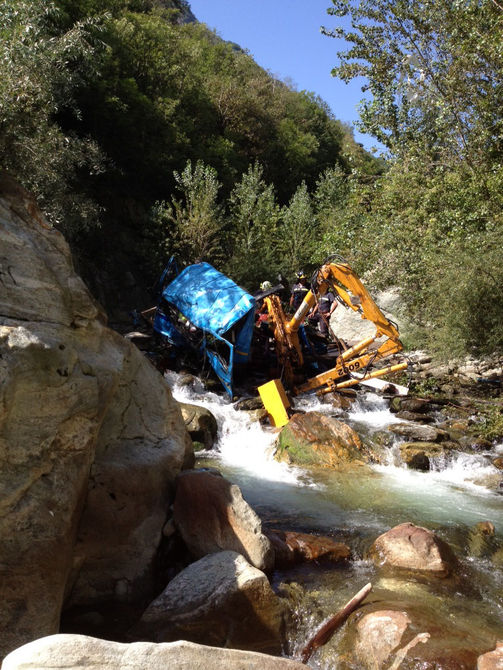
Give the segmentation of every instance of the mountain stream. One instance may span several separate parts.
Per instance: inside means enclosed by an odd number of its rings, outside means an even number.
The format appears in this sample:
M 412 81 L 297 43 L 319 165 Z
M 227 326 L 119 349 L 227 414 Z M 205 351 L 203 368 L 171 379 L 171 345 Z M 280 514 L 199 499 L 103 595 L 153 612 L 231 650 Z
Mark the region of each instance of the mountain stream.
M 479 521 L 491 521 L 497 530 L 492 546 L 501 547 L 503 543 L 503 496 L 487 483 L 497 481 L 498 472 L 485 454 L 455 452 L 435 462 L 429 472 L 410 471 L 401 462 L 396 442 L 387 448 L 386 464 L 373 466 L 364 473 L 340 473 L 329 471 L 308 471 L 273 460 L 273 452 L 277 431 L 250 420 L 247 412 L 237 411 L 227 399 L 196 386 L 179 386 L 177 374 L 168 373 L 167 377 L 176 399 L 183 402 L 202 405 L 214 414 L 219 426 L 216 449 L 199 453 L 198 467 L 214 467 L 240 488 L 244 497 L 257 512 L 267 528 L 327 535 L 350 546 L 353 556 L 349 566 L 342 568 L 313 563 L 273 573 L 272 584 L 279 593 L 292 591 L 291 584 L 300 585 L 303 596 L 297 602 L 295 622 L 290 633 L 289 655 L 295 656 L 323 620 L 333 614 L 367 582 L 373 583 L 372 597 L 387 602 L 420 602 L 448 626 L 453 626 L 461 637 L 472 636 L 488 648 L 497 640 L 503 640 L 503 568 L 492 562 L 489 555 L 474 557 L 470 551 L 470 531 Z M 434 584 L 422 579 L 401 579 L 382 575 L 365 556 L 366 550 L 380 534 L 405 521 L 428 528 L 450 544 L 460 562 L 460 578 Z M 305 411 L 318 411 L 333 415 L 349 424 L 366 440 L 398 419 L 389 411 L 387 400 L 372 393 L 364 393 L 345 414 L 311 396 L 296 401 L 296 407 Z M 334 659 L 338 633 L 322 652 L 317 652 L 308 663 L 315 668 L 337 668 Z

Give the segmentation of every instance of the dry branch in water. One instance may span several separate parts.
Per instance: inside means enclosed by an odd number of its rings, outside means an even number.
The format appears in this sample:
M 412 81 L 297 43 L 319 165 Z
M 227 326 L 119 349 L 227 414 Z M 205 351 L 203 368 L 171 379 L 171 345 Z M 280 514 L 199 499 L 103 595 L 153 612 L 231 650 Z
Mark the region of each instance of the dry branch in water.
M 328 642 L 334 633 L 345 621 L 349 616 L 361 603 L 372 589 L 372 584 L 368 583 L 349 601 L 345 605 L 340 611 L 325 622 L 318 630 L 303 649 L 301 653 L 301 659 L 303 663 L 307 662 L 314 651 Z

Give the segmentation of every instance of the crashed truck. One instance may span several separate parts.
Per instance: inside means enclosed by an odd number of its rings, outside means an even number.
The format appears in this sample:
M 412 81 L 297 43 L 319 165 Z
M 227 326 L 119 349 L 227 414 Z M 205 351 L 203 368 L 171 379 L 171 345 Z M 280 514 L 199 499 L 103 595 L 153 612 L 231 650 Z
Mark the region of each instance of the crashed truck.
M 309 290 L 294 315 L 288 315 L 279 296 L 280 285 L 252 295 L 207 263 L 196 263 L 178 273 L 171 262 L 161 277 L 158 302 L 152 328 L 176 349 L 195 349 L 202 360 L 209 362 L 230 398 L 234 395 L 234 367 L 250 363 L 257 313 L 261 315 L 260 324 L 265 322 L 275 354 L 279 377 L 259 386 L 258 390 L 273 425 L 280 426 L 288 422 L 290 405 L 289 396 L 313 392 L 320 394 L 335 392 L 343 393 L 349 387 L 405 370 L 408 364 L 401 353 L 403 349 L 397 326 L 383 314 L 357 275 L 342 257 L 332 256 L 312 274 Z M 330 291 L 344 308 L 351 310 L 375 325 L 375 334 L 349 345 L 332 332 L 332 341 L 323 355 L 318 355 L 306 331 L 307 318 L 323 295 Z

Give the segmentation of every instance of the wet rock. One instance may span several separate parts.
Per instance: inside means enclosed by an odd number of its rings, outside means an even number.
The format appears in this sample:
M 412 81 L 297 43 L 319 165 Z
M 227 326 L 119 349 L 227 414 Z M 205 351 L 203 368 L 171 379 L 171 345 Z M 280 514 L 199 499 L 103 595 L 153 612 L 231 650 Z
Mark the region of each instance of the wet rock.
M 211 449 L 214 444 L 218 430 L 217 422 L 213 414 L 206 408 L 196 405 L 184 403 L 179 403 L 182 415 L 187 429 L 193 441 L 203 443 L 206 449 Z
M 410 396 L 398 396 L 391 399 L 390 404 L 390 411 L 395 412 L 406 411 L 416 413 L 425 413 L 431 410 L 432 406 L 429 400 Z
M 356 635 L 355 654 L 362 668 L 370 668 L 377 670 L 386 667 L 391 654 L 401 643 L 405 632 L 411 622 L 406 612 L 390 610 L 372 612 L 362 617 L 356 627 Z
M 499 567 L 503 567 L 503 547 L 500 547 L 491 557 L 492 562 L 497 566 Z
M 484 521 L 476 524 L 469 532 L 467 541 L 468 551 L 470 555 L 479 558 L 488 556 L 494 551 L 495 545 L 495 528 L 493 523 L 489 521 Z
M 413 670 L 474 670 L 478 655 L 486 648 L 491 636 L 482 634 L 478 631 L 469 631 L 465 628 L 458 628 L 439 612 L 439 608 L 432 609 L 416 603 L 410 603 L 400 598 L 400 602 L 385 601 L 368 605 L 363 608 L 368 612 L 358 614 L 349 620 L 341 644 L 339 655 L 347 659 L 347 667 L 363 670 L 387 670 L 401 668 Z
M 483 438 L 474 436 L 463 436 L 459 438 L 460 445 L 465 449 L 469 449 L 478 452 L 488 451 L 492 448 L 492 444 L 487 440 Z
M 400 452 L 402 460 L 409 468 L 424 471 L 429 471 L 431 464 L 431 459 L 441 456 L 449 449 L 455 448 L 455 443 L 449 442 L 438 443 L 432 442 L 408 442 L 399 445 Z
M 197 383 L 197 377 L 189 373 L 180 373 L 179 377 L 178 378 L 178 385 L 182 387 L 195 386 Z
M 268 536 L 271 541 L 275 551 L 275 568 L 281 568 L 306 561 L 321 560 L 338 564 L 347 562 L 351 555 L 351 550 L 347 545 L 335 541 L 330 537 L 287 531 L 269 531 Z
M 395 414 L 399 418 L 408 421 L 419 423 L 431 423 L 434 421 L 433 417 L 426 414 L 421 414 L 417 412 L 413 412 L 406 410 L 401 410 Z
M 272 568 L 274 560 L 274 552 L 269 540 L 262 532 L 262 525 L 258 516 L 243 498 L 239 488 L 217 474 L 203 470 L 192 470 L 183 472 L 178 479 L 174 504 L 174 521 L 189 551 L 197 558 L 221 550 L 234 550 L 243 555 L 253 565 L 262 570 L 268 570 Z
M 477 662 L 477 670 L 501 670 L 503 667 L 503 642 L 497 642 L 495 649 L 482 655 L 478 657 Z
M 248 563 L 242 555 L 232 551 L 224 551 L 205 556 L 182 571 L 169 583 L 160 596 L 149 605 L 138 623 L 131 632 L 134 639 L 144 639 L 157 642 L 168 642 L 178 639 L 183 639 L 198 643 L 274 653 L 281 653 L 285 608 L 284 602 L 275 595 L 265 574 Z
M 447 432 L 429 425 L 415 424 L 405 424 L 400 423 L 388 425 L 388 430 L 394 433 L 412 441 L 440 442 L 442 440 L 446 440 L 450 437 Z
M 308 412 L 304 414 L 295 414 L 281 431 L 277 439 L 275 456 L 276 460 L 307 466 L 329 467 L 338 470 L 342 470 L 349 467 L 362 465 L 369 460 L 370 455 L 367 448 L 363 445 L 358 435 L 351 427 L 340 421 L 317 412 Z
M 252 398 L 245 398 L 241 399 L 233 405 L 235 410 L 256 410 L 263 409 L 263 405 L 262 401 L 260 397 L 256 397 Z
M 329 403 L 336 409 L 344 410 L 348 410 L 352 405 L 354 401 L 356 396 L 338 393 L 330 393 L 323 396 L 323 403 Z
M 248 416 L 250 420 L 255 422 L 266 423 L 268 420 L 268 411 L 264 408 L 254 410 L 242 410 Z
M 422 571 L 441 577 L 445 577 L 451 574 L 456 564 L 455 556 L 449 546 L 435 535 L 432 531 L 416 526 L 411 523 L 402 523 L 377 538 L 369 550 L 369 556 L 379 567 L 401 568 L 416 571 Z
M 231 670 L 301 670 L 307 668 L 304 664 L 284 658 L 253 652 L 200 645 L 181 640 L 176 642 L 159 644 L 144 642 L 126 644 L 80 635 L 60 634 L 42 638 L 24 646 L 11 653 L 4 661 L 2 670 L 53 670 L 58 667 L 67 670 L 123 670 L 127 667 L 133 670 L 141 669 L 158 670 L 189 668 L 193 670 L 220 670 L 224 668 Z
M 492 462 L 493 466 L 500 470 L 503 470 L 503 456 L 499 456 L 492 460 Z

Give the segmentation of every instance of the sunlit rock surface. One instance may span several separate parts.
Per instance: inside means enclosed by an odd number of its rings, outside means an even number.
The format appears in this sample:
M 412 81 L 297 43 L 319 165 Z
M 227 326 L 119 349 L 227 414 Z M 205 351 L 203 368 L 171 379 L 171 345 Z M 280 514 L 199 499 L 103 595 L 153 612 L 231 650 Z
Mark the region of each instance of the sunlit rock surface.
M 193 470 L 182 473 L 177 480 L 177 487 L 174 505 L 174 521 L 185 543 L 194 557 L 199 558 L 207 554 L 223 550 L 231 550 L 243 555 L 255 567 L 262 570 L 270 570 L 274 562 L 274 554 L 270 541 L 262 532 L 261 520 L 254 511 L 243 498 L 239 487 L 215 473 L 202 470 Z
M 2 670 L 54 670 L 58 668 L 66 670 L 119 670 L 132 669 L 165 670 L 169 668 L 186 668 L 192 670 L 220 670 L 224 668 L 230 670 L 299 670 L 307 668 L 304 664 L 287 659 L 254 652 L 210 647 L 183 641 L 160 644 L 142 642 L 123 644 L 85 636 L 64 634 L 46 637 L 35 641 L 16 650 L 5 659 Z
M 328 467 L 335 469 L 344 469 L 351 466 L 361 465 L 368 461 L 369 454 L 356 432 L 349 425 L 318 412 L 308 412 L 304 414 L 294 414 L 287 425 L 283 427 L 278 437 L 275 456 L 277 460 L 304 466 Z
M 442 577 L 449 576 L 456 564 L 455 556 L 449 546 L 437 537 L 433 532 L 410 523 L 404 523 L 395 527 L 378 537 L 369 550 L 369 554 L 376 564 L 382 567 L 393 568 L 401 568 L 411 570 L 427 572 Z
M 174 478 L 182 467 L 191 446 L 181 415 L 163 379 L 133 345 L 105 326 L 105 316 L 73 269 L 70 252 L 62 235 L 47 224 L 29 195 L 12 181 L 0 179 L 0 462 L 0 597 L 2 613 L 0 625 L 0 658 L 9 650 L 36 637 L 57 632 L 63 602 L 70 592 L 73 603 L 105 598 L 130 598 L 148 582 L 167 509 L 172 498 Z

